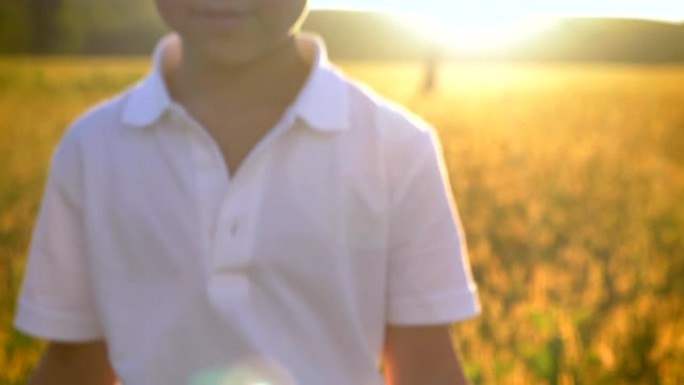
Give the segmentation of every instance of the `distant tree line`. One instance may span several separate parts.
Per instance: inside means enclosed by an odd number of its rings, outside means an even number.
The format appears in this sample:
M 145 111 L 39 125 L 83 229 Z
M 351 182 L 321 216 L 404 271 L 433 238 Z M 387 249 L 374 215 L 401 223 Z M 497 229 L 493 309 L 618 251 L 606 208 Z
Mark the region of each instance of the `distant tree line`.
M 435 47 L 430 41 L 426 32 L 411 28 L 399 21 L 369 12 L 331 11 L 318 11 L 311 14 L 303 26 L 321 33 L 326 40 L 331 56 L 335 58 L 358 60 L 427 60 L 428 65 L 433 54 L 446 60 L 497 60 L 527 62 L 618 62 L 647 64 L 684 63 L 684 23 L 676 24 L 645 20 L 610 18 L 568 18 L 560 21 L 553 27 L 520 43 L 497 52 L 472 53 L 459 51 L 456 45 L 450 46 L 448 37 L 443 40 L 445 45 Z
M 154 5 L 152 1 L 144 0 L 0 0 L 0 54 L 102 54 L 147 53 L 165 29 L 153 9 Z
M 508 50 L 483 54 L 465 54 L 447 46 L 436 46 L 436 41 L 425 31 L 420 31 L 408 23 L 379 12 L 331 11 L 320 10 L 311 12 L 302 28 L 320 34 L 326 42 L 331 59 L 372 60 L 422 60 L 429 64 L 437 57 L 445 59 L 569 62 L 625 62 L 651 64 L 684 62 L 684 24 L 670 24 L 644 20 L 583 18 L 565 20 L 550 30 Z M 129 54 L 142 55 L 149 54 L 157 40 L 164 34 L 166 29 L 154 10 L 154 2 L 150 0 L 0 0 L 0 54 Z

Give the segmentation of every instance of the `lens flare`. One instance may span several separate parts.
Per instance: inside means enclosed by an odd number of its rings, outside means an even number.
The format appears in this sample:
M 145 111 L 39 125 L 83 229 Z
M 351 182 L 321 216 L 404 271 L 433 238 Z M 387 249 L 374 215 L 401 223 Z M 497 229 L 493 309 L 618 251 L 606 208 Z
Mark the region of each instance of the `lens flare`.
M 189 380 L 189 385 L 297 385 L 288 370 L 274 360 L 263 357 L 251 357 L 227 368 L 216 368 L 203 371 L 196 374 Z

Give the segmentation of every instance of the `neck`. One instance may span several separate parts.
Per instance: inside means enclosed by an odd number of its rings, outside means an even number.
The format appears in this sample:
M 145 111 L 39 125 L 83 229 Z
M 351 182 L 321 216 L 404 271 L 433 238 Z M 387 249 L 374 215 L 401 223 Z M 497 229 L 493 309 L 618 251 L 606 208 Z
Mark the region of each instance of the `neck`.
M 235 105 L 259 103 L 289 102 L 295 96 L 306 77 L 310 67 L 298 52 L 294 36 L 280 45 L 260 56 L 248 61 L 235 63 L 216 60 L 194 52 L 183 51 L 174 65 L 169 70 L 168 81 L 171 94 L 174 99 L 183 104 L 195 102 L 209 103 L 213 100 L 224 105 L 231 104 Z

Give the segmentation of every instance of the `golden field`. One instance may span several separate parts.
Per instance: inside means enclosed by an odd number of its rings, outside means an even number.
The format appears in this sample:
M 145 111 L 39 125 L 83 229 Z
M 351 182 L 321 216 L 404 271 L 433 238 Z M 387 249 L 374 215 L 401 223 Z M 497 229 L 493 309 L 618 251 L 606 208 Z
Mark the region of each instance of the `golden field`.
M 482 316 L 453 328 L 473 384 L 684 384 L 684 67 L 445 64 L 437 90 L 427 95 L 419 92 L 421 64 L 376 64 L 340 63 L 344 70 L 420 114 L 436 127 L 441 137 L 452 187 L 467 235 L 471 261 L 483 305 Z M 41 344 L 11 330 L 11 320 L 26 252 L 52 148 L 69 122 L 88 106 L 126 87 L 146 72 L 147 60 L 62 58 L 58 59 L 0 58 L 0 306 L 0 384 L 20 384 L 38 357 Z

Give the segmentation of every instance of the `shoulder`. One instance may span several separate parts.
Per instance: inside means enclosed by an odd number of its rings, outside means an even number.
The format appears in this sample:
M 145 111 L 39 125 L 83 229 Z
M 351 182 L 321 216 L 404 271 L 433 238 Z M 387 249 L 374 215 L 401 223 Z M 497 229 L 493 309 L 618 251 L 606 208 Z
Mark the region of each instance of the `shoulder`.
M 55 149 L 55 155 L 62 154 L 72 154 L 80 149 L 91 147 L 104 142 L 111 137 L 111 133 L 116 132 L 124 128 L 125 124 L 123 123 L 122 116 L 124 108 L 134 87 L 131 87 L 126 90 L 94 104 L 79 115 L 67 126 L 62 136 Z
M 355 139 L 371 136 L 377 139 L 381 144 L 386 156 L 390 157 L 402 157 L 407 153 L 425 150 L 434 146 L 438 139 L 434 127 L 423 118 L 408 108 L 380 94 L 367 84 L 340 74 L 341 79 L 347 84 L 347 90 L 351 130 L 354 134 Z
M 125 91 L 93 105 L 87 109 L 74 119 L 68 127 L 65 133 L 65 138 L 72 140 L 86 140 L 89 136 L 97 134 L 102 131 L 119 129 L 123 124 L 121 119 L 126 100 L 128 98 L 130 91 Z
M 126 128 L 121 116 L 134 87 L 130 88 L 112 96 L 91 106 L 74 119 L 67 127 L 53 149 L 49 166 L 51 179 L 74 188 L 80 184 L 81 176 L 87 164 L 94 164 L 100 162 L 107 151 L 121 135 L 117 135 Z
M 367 84 L 340 73 L 341 80 L 347 83 L 350 113 L 355 127 L 367 130 L 370 128 L 391 142 L 411 142 L 423 138 L 427 139 L 434 134 L 434 128 L 423 118 L 404 106 L 379 93 Z

